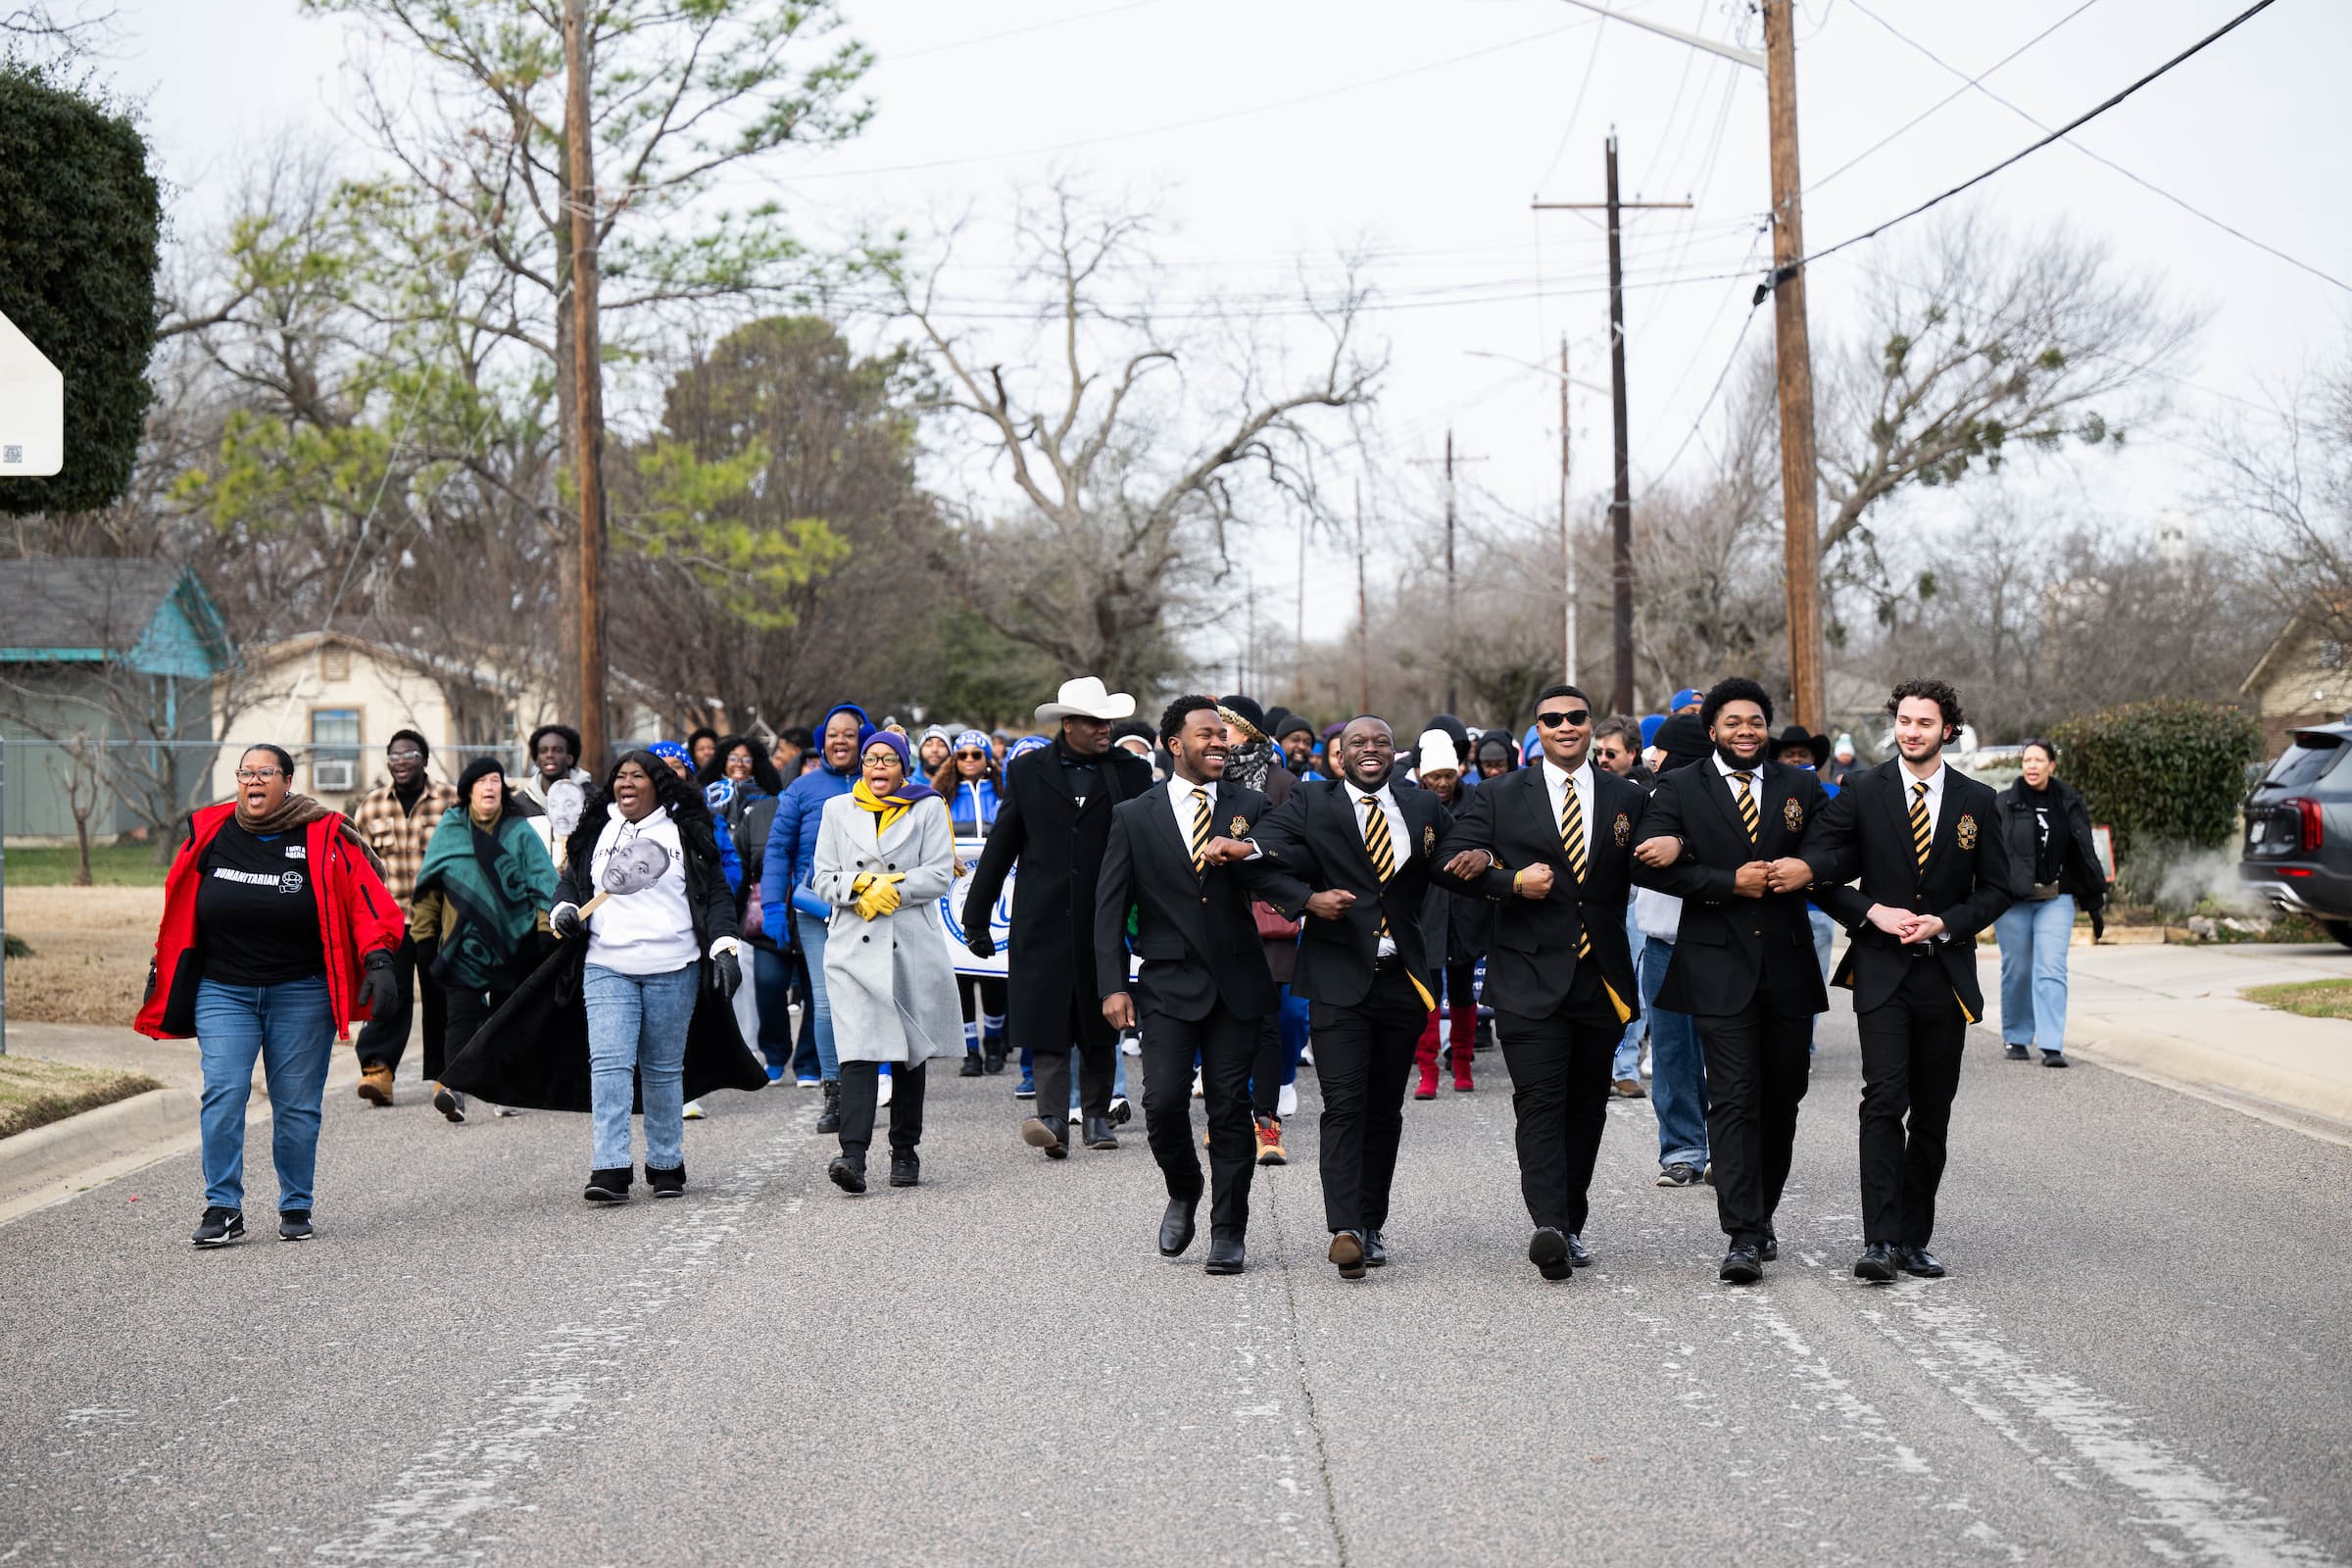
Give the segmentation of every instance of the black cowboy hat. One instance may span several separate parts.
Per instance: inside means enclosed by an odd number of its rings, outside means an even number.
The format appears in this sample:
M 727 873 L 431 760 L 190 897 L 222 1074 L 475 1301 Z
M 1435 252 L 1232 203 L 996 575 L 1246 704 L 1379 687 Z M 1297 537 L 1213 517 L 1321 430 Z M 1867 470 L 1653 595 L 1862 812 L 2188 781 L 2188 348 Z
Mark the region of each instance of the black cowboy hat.
M 1816 768 L 1826 763 L 1831 755 L 1832 741 L 1827 735 L 1808 732 L 1800 724 L 1790 724 L 1770 744 L 1767 756 L 1776 760 L 1784 750 L 1801 746 L 1809 751 Z

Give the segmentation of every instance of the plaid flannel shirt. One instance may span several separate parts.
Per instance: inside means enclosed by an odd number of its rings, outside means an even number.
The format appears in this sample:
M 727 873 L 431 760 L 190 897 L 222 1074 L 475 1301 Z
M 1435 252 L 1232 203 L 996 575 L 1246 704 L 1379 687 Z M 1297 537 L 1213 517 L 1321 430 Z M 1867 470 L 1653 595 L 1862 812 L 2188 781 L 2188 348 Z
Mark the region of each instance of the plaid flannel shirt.
M 393 788 L 388 784 L 368 794 L 351 813 L 351 821 L 383 862 L 388 891 L 405 907 L 411 901 L 429 839 L 443 814 L 459 803 L 458 791 L 452 782 L 428 781 L 414 812 L 404 812 Z

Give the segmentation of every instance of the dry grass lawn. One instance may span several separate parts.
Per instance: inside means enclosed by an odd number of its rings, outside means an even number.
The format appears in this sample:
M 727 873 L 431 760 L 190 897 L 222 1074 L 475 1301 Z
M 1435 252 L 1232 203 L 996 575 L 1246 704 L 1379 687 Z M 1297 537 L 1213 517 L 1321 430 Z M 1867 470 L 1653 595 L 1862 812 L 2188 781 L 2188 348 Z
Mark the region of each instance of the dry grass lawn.
M 163 906 L 161 887 L 12 887 L 6 894 L 8 930 L 32 946 L 32 956 L 7 959 L 8 1007 L 11 1018 L 30 1022 L 90 1023 L 128 1026 L 141 1002 Z
M 14 1054 L 0 1055 L 0 1139 L 161 1087 L 154 1079 L 138 1073 L 100 1070 Z
M 2310 1017 L 2327 1018 L 2352 1018 L 2352 980 L 2320 980 L 2249 988 L 2241 992 L 2245 999 L 2261 1004 Z

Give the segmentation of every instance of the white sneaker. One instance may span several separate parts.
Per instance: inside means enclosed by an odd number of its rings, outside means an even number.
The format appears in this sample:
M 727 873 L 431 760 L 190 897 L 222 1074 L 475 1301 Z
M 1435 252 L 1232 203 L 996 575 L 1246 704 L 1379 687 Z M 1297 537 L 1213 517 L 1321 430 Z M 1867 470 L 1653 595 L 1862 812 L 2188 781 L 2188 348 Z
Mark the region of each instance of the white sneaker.
M 1640 1077 L 1646 1079 L 1653 1076 L 1653 1067 L 1652 1053 L 1645 1043 L 1641 1054 L 1639 1068 Z
M 1316 1063 L 1311 1045 L 1302 1049 L 1298 1059 L 1301 1065 L 1311 1066 Z
M 1201 1072 L 1197 1071 L 1192 1086 L 1192 1099 L 1204 1099 L 1204 1080 Z
M 522 1111 L 515 1107 L 500 1105 L 494 1107 L 494 1116 L 501 1118 L 514 1118 L 522 1115 Z
M 1284 1084 L 1278 1092 L 1277 1115 L 1278 1119 L 1288 1119 L 1296 1113 L 1298 1106 L 1298 1097 L 1295 1084 Z
M 1073 1106 L 1068 1113 L 1067 1120 L 1069 1125 L 1083 1125 L 1082 1107 Z
M 1128 1031 L 1120 1036 L 1120 1048 L 1123 1054 L 1131 1058 L 1140 1057 L 1141 1051 L 1140 1032 Z
M 893 1077 L 888 1074 L 880 1074 L 878 1078 L 876 1104 L 878 1108 L 887 1106 L 891 1103 L 893 1081 Z
M 704 1119 L 707 1114 L 699 1100 L 686 1102 L 683 1110 L 683 1119 Z

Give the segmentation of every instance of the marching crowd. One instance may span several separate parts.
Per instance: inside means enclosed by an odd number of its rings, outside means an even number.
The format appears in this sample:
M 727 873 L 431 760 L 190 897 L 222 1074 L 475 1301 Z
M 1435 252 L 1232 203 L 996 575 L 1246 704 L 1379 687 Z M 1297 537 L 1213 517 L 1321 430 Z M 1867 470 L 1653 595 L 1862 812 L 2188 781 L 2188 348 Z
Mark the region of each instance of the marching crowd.
M 413 1030 L 442 1116 L 565 1109 L 590 1116 L 589 1202 L 686 1193 L 685 1127 L 706 1096 L 790 1080 L 819 1092 L 833 1184 L 862 1194 L 876 1126 L 886 1132 L 889 1186 L 917 1186 L 929 1063 L 949 1057 L 967 1078 L 1018 1071 L 1019 1140 L 1049 1160 L 1118 1147 L 1135 1056 L 1146 1138 L 1167 1187 L 1158 1250 L 1186 1254 L 1208 1201 L 1207 1272 L 1242 1271 L 1253 1170 L 1283 1162 L 1300 1063 L 1315 1069 L 1329 1261 L 1348 1280 L 1389 1262 L 1388 1219 L 1407 1099 L 1474 1091 L 1480 1046 L 1496 1047 L 1510 1081 L 1531 1264 L 1548 1281 L 1588 1265 L 1588 1195 L 1611 1095 L 1654 1101 L 1660 1187 L 1711 1186 L 1726 1243 L 1719 1278 L 1752 1283 L 1779 1251 L 1775 1224 L 1828 985 L 1850 988 L 1862 1046 L 1860 1279 L 1944 1272 L 1930 1247 L 1966 1031 L 1982 1014 L 1975 937 L 1997 927 L 2007 1054 L 2064 1066 L 2065 952 L 2078 906 L 2097 923 L 2104 883 L 2082 798 L 2055 777 L 2056 749 L 2029 741 L 2022 778 L 1998 794 L 1943 760 L 1964 720 L 1957 692 L 1933 678 L 1901 682 L 1886 703 L 1895 756 L 1864 765 L 1850 737 L 1774 729 L 1770 695 L 1741 677 L 1677 693 L 1665 714 L 1602 717 L 1575 685 L 1547 687 L 1521 733 L 1436 715 L 1410 743 L 1372 714 L 1325 727 L 1243 696 L 1182 695 L 1151 725 L 1130 698 L 1082 676 L 1036 710 L 1036 734 L 903 724 L 843 702 L 808 728 L 756 737 L 707 730 L 626 751 L 593 776 L 573 729 L 546 724 L 528 737 L 521 778 L 485 757 L 439 782 L 422 735 L 393 735 L 383 783 L 345 815 L 293 791 L 292 756 L 266 744 L 239 759 L 234 799 L 197 811 L 171 872 L 140 1031 L 200 1043 L 206 1248 L 244 1235 L 243 1128 L 256 1059 L 269 1082 L 281 1239 L 310 1238 L 321 1097 L 334 1041 L 356 1037 L 361 1098 L 387 1106 Z M 1198 1156 L 1191 1099 L 1205 1102 L 1207 1173 Z

